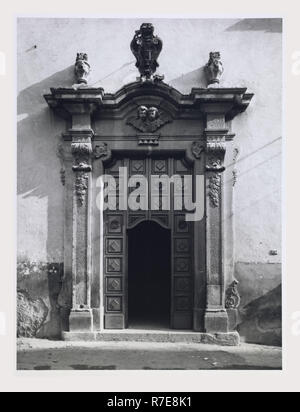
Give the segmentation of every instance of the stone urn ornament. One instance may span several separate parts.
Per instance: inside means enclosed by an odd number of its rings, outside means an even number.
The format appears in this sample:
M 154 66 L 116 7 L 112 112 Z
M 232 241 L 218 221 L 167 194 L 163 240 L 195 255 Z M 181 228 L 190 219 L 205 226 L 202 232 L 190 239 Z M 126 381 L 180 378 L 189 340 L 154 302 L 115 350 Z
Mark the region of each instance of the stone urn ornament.
M 208 84 L 208 87 L 217 86 L 219 85 L 220 81 L 220 79 L 224 71 L 224 69 L 223 65 L 221 61 L 221 56 L 220 52 L 212 52 L 211 51 L 209 60 L 205 67 L 205 72 Z
M 91 70 L 90 65 L 88 62 L 88 55 L 85 53 L 78 53 L 77 55 L 74 72 L 75 73 L 76 83 L 73 87 L 79 88 L 80 87 L 86 87 L 88 83 L 88 78 Z

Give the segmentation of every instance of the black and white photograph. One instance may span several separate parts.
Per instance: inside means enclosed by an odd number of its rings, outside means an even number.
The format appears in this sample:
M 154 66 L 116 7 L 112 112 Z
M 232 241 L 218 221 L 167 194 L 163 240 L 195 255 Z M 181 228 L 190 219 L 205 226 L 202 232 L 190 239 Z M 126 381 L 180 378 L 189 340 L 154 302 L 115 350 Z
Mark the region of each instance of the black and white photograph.
M 282 160 L 283 134 L 283 19 L 271 17 L 243 18 L 146 18 L 21 17 L 17 19 L 17 292 L 17 370 L 22 371 L 77 371 L 160 370 L 282 370 Z

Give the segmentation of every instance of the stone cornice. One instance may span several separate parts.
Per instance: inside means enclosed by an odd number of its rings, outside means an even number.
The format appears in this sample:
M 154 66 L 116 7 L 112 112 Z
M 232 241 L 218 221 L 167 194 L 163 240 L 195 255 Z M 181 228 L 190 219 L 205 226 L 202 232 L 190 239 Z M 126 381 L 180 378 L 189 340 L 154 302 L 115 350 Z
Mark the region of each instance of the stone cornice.
M 114 111 L 129 103 L 132 99 L 140 97 L 157 97 L 169 103 L 176 110 L 198 110 L 202 113 L 206 113 L 217 112 L 225 115 L 226 120 L 231 120 L 238 114 L 246 110 L 254 94 L 247 93 L 247 88 L 193 88 L 188 95 L 180 93 L 179 91 L 163 82 L 152 84 L 136 82 L 126 85 L 114 94 L 105 94 L 103 88 L 84 88 L 75 90 L 74 88 L 63 88 L 51 89 L 51 93 L 44 96 L 49 106 L 55 110 L 60 115 L 64 117 L 69 117 L 73 114 L 84 113 L 88 113 L 92 114 L 105 110 Z
M 82 88 L 78 89 L 70 88 L 51 88 L 51 94 L 44 95 L 44 97 L 49 106 L 60 116 L 66 119 L 72 118 L 72 115 L 81 114 L 92 114 L 101 107 L 104 91 L 102 88 Z

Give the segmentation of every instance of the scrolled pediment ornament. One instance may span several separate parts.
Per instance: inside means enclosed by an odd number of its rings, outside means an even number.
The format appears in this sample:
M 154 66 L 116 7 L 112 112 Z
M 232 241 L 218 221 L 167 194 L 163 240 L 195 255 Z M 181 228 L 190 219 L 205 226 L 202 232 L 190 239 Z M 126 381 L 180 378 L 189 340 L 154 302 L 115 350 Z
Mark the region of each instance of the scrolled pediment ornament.
M 140 132 L 145 133 L 154 133 L 161 128 L 166 124 L 172 122 L 172 118 L 163 112 L 159 111 L 159 109 L 155 107 L 140 106 L 137 111 L 136 116 L 132 116 L 127 120 L 127 124 L 133 127 Z

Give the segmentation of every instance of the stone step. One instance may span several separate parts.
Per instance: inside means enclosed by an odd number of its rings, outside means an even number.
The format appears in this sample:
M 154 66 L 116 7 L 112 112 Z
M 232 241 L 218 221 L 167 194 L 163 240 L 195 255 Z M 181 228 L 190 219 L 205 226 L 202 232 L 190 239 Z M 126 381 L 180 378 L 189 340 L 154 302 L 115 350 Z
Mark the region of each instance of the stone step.
M 238 346 L 240 343 L 240 338 L 238 332 L 218 333 L 213 334 L 183 331 L 148 331 L 122 330 L 120 331 L 86 332 L 63 332 L 62 337 L 64 341 L 79 341 L 118 342 L 139 342 L 174 343 L 193 343 L 212 344 L 224 346 Z

